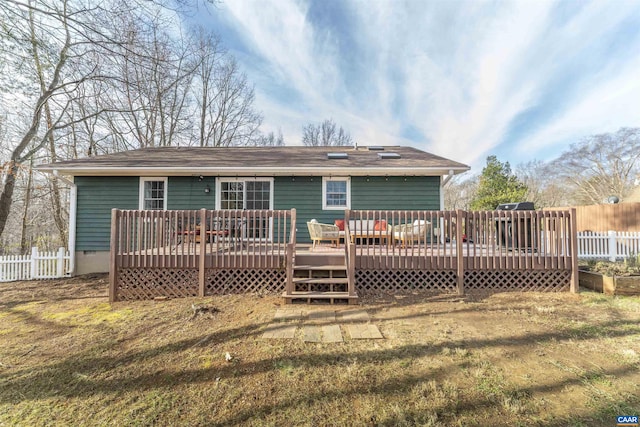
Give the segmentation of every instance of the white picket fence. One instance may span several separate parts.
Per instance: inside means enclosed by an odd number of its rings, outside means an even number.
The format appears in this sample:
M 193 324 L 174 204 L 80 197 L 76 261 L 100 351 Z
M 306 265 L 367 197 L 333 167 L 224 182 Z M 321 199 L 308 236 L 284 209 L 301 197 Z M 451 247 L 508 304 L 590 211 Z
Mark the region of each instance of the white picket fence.
M 50 279 L 65 277 L 70 276 L 70 264 L 71 258 L 70 253 L 63 248 L 59 248 L 57 252 L 39 252 L 37 248 L 33 247 L 30 255 L 0 256 L 0 282 L 6 282 L 23 280 Z
M 606 232 L 578 232 L 578 256 L 582 259 L 605 259 L 614 261 L 640 255 L 640 232 L 623 232 L 610 231 Z

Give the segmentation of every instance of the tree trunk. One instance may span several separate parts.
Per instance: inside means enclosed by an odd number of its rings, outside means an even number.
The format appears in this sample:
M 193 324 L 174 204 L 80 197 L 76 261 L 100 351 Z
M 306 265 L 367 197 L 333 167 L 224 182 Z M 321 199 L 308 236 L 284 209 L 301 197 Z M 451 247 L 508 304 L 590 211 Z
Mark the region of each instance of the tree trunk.
M 16 178 L 18 171 L 17 164 L 13 161 L 9 161 L 5 166 L 6 174 L 2 192 L 0 195 L 0 236 L 2 236 L 11 208 L 14 190 L 15 190 Z
M 27 238 L 28 214 L 31 199 L 31 195 L 33 172 L 33 156 L 30 160 L 29 167 L 27 184 L 25 194 L 25 199 L 22 220 L 21 228 L 20 245 L 20 250 L 21 254 L 27 254 L 29 250 L 29 246 L 27 243 Z

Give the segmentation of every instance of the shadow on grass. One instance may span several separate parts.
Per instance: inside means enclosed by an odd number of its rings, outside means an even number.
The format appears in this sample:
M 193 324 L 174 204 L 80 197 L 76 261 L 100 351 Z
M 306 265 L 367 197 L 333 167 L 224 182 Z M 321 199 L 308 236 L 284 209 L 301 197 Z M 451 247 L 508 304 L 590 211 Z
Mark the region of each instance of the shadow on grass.
M 151 373 L 130 372 L 130 376 L 101 380 L 92 380 L 90 376 L 116 369 L 121 370 L 128 365 L 144 363 L 164 354 L 177 353 L 235 339 L 245 338 L 262 333 L 265 323 L 261 323 L 219 331 L 120 356 L 110 357 L 96 357 L 91 354 L 92 348 L 83 354 L 71 356 L 62 361 L 38 368 L 28 368 L 0 375 L 0 382 L 4 391 L 0 393 L 0 403 L 16 403 L 26 400 L 34 400 L 52 397 L 81 397 L 130 391 L 141 391 L 183 384 L 194 384 L 213 381 L 217 378 L 235 378 L 273 370 L 277 364 L 292 361 L 300 368 L 334 367 L 356 358 L 361 363 L 382 363 L 440 354 L 444 348 L 458 347 L 468 349 L 483 349 L 496 346 L 511 347 L 538 342 L 578 341 L 601 337 L 603 332 L 611 338 L 640 334 L 640 321 L 618 321 L 600 324 L 598 328 L 568 328 L 562 331 L 539 333 L 495 339 L 459 339 L 437 344 L 420 344 L 400 346 L 392 349 L 374 349 L 333 355 L 310 353 L 294 357 L 278 357 L 202 369 L 186 369 L 175 372 L 164 366 Z
M 346 403 L 353 396 L 374 394 L 384 397 L 391 397 L 398 394 L 410 393 L 414 387 L 431 380 L 446 381 L 450 371 L 459 369 L 459 366 L 452 366 L 447 370 L 439 370 L 432 375 L 415 376 L 410 374 L 398 377 L 386 382 L 375 385 L 358 385 L 347 389 L 304 394 L 298 398 L 286 400 L 275 405 L 266 405 L 250 408 L 225 419 L 212 424 L 221 426 L 230 425 L 242 425 L 252 419 L 260 419 L 276 411 L 281 411 L 311 402 L 315 403 L 337 399 L 345 399 Z M 504 404 L 500 399 L 484 397 L 469 400 L 462 404 L 453 402 L 428 408 L 438 415 L 438 419 L 445 422 L 454 420 L 455 416 L 467 412 L 494 407 L 500 407 Z M 550 392 L 563 390 L 567 387 L 582 384 L 583 378 L 574 378 L 528 387 L 518 388 L 518 392 L 524 396 L 530 396 L 537 392 Z M 411 409 L 402 411 L 402 419 L 390 417 L 386 419 L 377 417 L 376 425 L 406 425 L 406 421 L 424 421 L 425 414 L 423 408 L 416 410 Z M 605 375 L 620 376 L 636 371 L 634 367 L 629 367 L 606 371 Z M 628 402 L 621 402 L 621 405 L 631 407 L 634 402 L 630 398 Z M 500 425 L 499 420 L 492 425 Z

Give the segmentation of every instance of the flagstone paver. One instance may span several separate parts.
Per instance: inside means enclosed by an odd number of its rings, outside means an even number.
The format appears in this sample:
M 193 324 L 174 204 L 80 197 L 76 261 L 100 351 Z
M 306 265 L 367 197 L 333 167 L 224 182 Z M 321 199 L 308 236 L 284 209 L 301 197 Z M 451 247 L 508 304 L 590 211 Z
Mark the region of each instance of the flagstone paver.
M 346 328 L 352 340 L 353 339 L 383 339 L 383 337 L 377 326 L 372 324 L 355 324 L 353 325 L 346 325 Z
M 370 319 L 369 314 L 364 310 L 347 310 L 340 312 L 340 320 L 347 322 L 368 322 Z
M 269 339 L 293 339 L 297 328 L 295 324 L 273 323 L 267 326 L 265 331 L 262 338 Z
M 303 328 L 303 341 L 308 342 L 322 342 L 321 335 L 321 329 L 319 326 L 311 325 L 305 325 Z
M 325 325 L 321 327 L 323 336 L 322 337 L 322 342 L 328 343 L 343 342 L 342 334 L 339 325 Z
M 309 322 L 316 323 L 326 323 L 335 322 L 336 318 L 336 313 L 332 310 L 323 310 L 319 311 L 311 311 L 308 316 Z
M 303 317 L 303 313 L 301 310 L 283 309 L 278 309 L 274 316 L 274 321 L 278 321 L 301 320 Z

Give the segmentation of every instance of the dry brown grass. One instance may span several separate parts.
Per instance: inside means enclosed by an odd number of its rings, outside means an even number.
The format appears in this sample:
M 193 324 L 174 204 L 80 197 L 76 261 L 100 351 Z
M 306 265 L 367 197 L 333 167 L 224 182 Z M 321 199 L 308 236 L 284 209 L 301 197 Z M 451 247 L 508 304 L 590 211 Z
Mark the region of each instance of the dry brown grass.
M 640 298 L 607 297 L 591 293 L 569 294 L 509 293 L 482 297 L 420 296 L 378 298 L 363 305 L 386 338 L 380 340 L 347 340 L 339 344 L 311 344 L 296 340 L 263 340 L 260 336 L 282 302 L 279 298 L 252 295 L 107 304 L 105 276 L 95 276 L 61 281 L 0 284 L 0 425 L 332 425 L 411 426 L 505 425 L 611 426 L 618 414 L 640 414 Z M 219 312 L 193 317 L 192 303 L 219 308 Z

